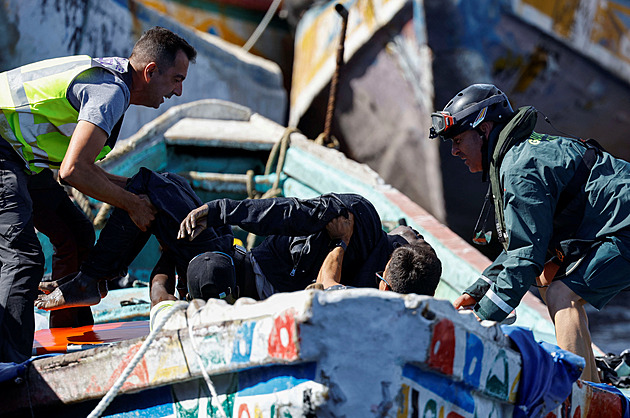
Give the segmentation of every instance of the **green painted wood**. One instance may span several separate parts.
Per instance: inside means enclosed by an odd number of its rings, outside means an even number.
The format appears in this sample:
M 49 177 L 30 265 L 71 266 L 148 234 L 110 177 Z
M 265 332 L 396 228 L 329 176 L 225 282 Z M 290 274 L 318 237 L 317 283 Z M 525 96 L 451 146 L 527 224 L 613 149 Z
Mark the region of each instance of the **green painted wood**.
M 125 157 L 118 160 L 115 165 L 112 166 L 111 173 L 122 176 L 130 177 L 137 173 L 139 167 L 146 167 L 156 171 L 162 171 L 167 165 L 167 160 L 166 147 L 164 141 L 155 141 L 154 143 L 145 145 L 140 152 L 128 152 Z M 108 164 L 107 157 L 103 162 L 104 164 Z

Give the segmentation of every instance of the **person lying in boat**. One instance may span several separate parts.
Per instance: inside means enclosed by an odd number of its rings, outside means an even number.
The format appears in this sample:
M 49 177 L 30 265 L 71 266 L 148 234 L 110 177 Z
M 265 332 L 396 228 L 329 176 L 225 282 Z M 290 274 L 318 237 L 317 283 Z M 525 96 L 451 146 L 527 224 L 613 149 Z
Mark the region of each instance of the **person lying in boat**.
M 189 263 L 187 274 L 189 297 L 193 299 L 203 299 L 218 298 L 231 302 L 244 295 L 257 300 L 263 299 L 276 292 L 274 283 L 270 283 L 265 274 L 266 269 L 257 264 L 256 255 L 237 248 L 236 253 L 237 262 L 231 255 L 218 251 L 204 253 L 196 257 Z M 441 263 L 432 247 L 413 229 L 403 225 L 386 237 L 398 244 L 392 253 L 389 244 L 387 252 L 392 254 L 385 262 L 384 273 L 370 268 L 368 274 L 369 283 L 359 287 L 376 287 L 382 290 L 391 290 L 401 293 L 415 293 L 433 296 L 441 275 Z M 324 250 L 325 255 L 322 262 L 305 262 L 313 267 L 321 266 L 318 270 L 315 283 L 308 284 L 305 288 L 310 288 L 331 290 L 344 288 L 355 288 L 354 284 L 364 284 L 351 274 L 343 276 L 344 255 L 348 252 L 351 257 L 355 217 L 352 212 L 348 212 L 348 217 L 340 216 L 330 221 L 320 233 L 323 240 L 328 242 Z M 157 292 L 152 292 L 153 303 L 168 299 L 174 300 L 174 297 L 160 298 Z M 301 290 L 308 281 L 300 281 L 301 285 L 295 285 L 284 291 Z M 263 242 L 258 248 L 264 252 L 269 250 Z M 309 257 L 301 252 L 300 257 Z M 256 266 L 250 270 L 250 266 Z
M 403 235 L 407 237 L 409 244 L 397 247 L 392 253 L 383 271 L 375 273 L 376 286 L 379 290 L 392 291 L 403 294 L 413 293 L 421 295 L 434 296 L 441 272 L 441 263 L 434 250 L 423 238 L 419 233 L 411 228 L 404 227 L 399 229 Z M 327 290 L 336 290 L 352 288 L 341 283 L 341 275 L 345 250 L 352 237 L 354 229 L 354 216 L 350 213 L 349 218 L 338 217 L 325 226 L 329 235 L 340 238 L 347 246 L 337 246 L 330 251 L 320 268 L 316 283 L 312 284 L 308 288 Z
M 244 274 L 237 271 L 233 256 L 218 251 L 204 253 L 190 261 L 186 275 L 188 282 L 182 285 L 182 274 L 177 280 L 175 264 L 172 256 L 165 250 L 151 275 L 151 324 L 176 301 L 175 286 L 177 281 L 180 299 L 185 297 L 201 299 L 220 298 L 232 303 L 240 296 L 247 294 L 254 299 L 261 299 L 256 290 L 255 274 Z M 402 235 L 408 243 L 398 246 L 393 252 L 385 267 L 384 272 L 375 272 L 376 287 L 381 290 L 403 293 L 413 293 L 433 296 L 441 275 L 441 263 L 433 249 L 416 230 L 402 225 L 392 235 Z M 317 281 L 305 288 L 328 290 L 346 289 L 354 287 L 341 284 L 341 274 L 344 255 L 350 242 L 354 228 L 354 215 L 350 212 L 347 218 L 341 216 L 334 219 L 326 225 L 326 231 L 333 242 L 340 240 L 345 244 L 333 245 L 323 262 L 317 277 Z M 241 257 L 245 254 L 245 248 L 235 247 Z
M 151 229 L 163 246 L 173 253 L 179 272 L 187 271 L 186 265 L 197 255 L 215 251 L 229 256 L 233 263 L 236 274 L 239 295 L 261 300 L 274 293 L 301 290 L 316 281 L 318 272 L 329 251 L 343 242 L 337 237 L 330 237 L 325 226 L 336 217 L 354 215 L 354 233 L 345 256 L 341 283 L 357 287 L 374 287 L 374 273 L 383 270 L 393 249 L 420 238 L 407 227 L 400 227 L 388 234 L 382 230 L 380 218 L 371 203 L 361 196 L 353 194 L 329 194 L 310 199 L 285 198 L 235 200 L 222 198 L 202 205 L 184 180 L 167 184 L 178 197 L 162 196 L 163 185 L 155 185 L 143 177 L 158 179 L 157 183 L 166 181 L 164 176 L 145 169 L 132 179 L 128 187 L 135 193 L 145 194 L 159 210 Z M 148 238 L 127 219 L 124 212 L 115 210 L 88 260 L 82 266 L 79 275 L 71 281 L 62 284 L 49 295 L 42 296 L 36 301 L 37 308 L 51 310 L 71 306 L 85 306 L 97 304 L 101 297 L 97 282 L 116 275 L 133 260 Z M 233 246 L 233 235 L 230 225 L 236 225 L 249 232 L 268 237 L 249 253 Z M 430 279 L 437 285 L 439 273 Z M 220 297 L 222 291 L 208 297 Z M 179 178 L 171 174 L 171 179 Z
M 375 273 L 384 270 L 393 251 L 399 247 L 419 243 L 429 249 L 425 258 L 414 260 L 422 264 L 416 285 L 402 289 L 405 293 L 418 292 L 432 295 L 440 279 L 441 264 L 434 251 L 421 235 L 408 226 L 400 226 L 388 234 L 383 231 L 379 215 L 368 200 L 356 194 L 338 194 L 333 193 L 310 199 L 280 198 L 236 201 L 229 199 L 215 200 L 192 211 L 181 224 L 178 238 L 194 240 L 205 228 L 226 225 L 237 225 L 247 231 L 268 237 L 259 245 L 247 253 L 237 247 L 233 254 L 226 254 L 216 251 L 199 255 L 190 262 L 187 274 L 190 297 L 204 299 L 246 296 L 258 300 L 264 299 L 275 293 L 302 290 L 317 281 L 320 270 L 331 253 L 344 253 L 337 279 L 338 283 L 353 287 L 375 287 Z

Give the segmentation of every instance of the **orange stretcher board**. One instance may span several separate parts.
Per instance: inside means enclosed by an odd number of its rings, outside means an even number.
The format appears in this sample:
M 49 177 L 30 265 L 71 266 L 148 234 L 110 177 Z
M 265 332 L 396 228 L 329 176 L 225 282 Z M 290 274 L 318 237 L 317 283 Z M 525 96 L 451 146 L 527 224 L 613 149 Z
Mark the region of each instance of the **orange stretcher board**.
M 64 353 L 91 348 L 98 345 L 112 343 L 146 336 L 150 333 L 149 326 L 149 320 L 138 321 L 98 324 L 90 326 L 86 326 L 73 328 L 63 328 L 43 329 L 35 332 L 33 347 L 33 355 L 38 355 L 52 353 Z

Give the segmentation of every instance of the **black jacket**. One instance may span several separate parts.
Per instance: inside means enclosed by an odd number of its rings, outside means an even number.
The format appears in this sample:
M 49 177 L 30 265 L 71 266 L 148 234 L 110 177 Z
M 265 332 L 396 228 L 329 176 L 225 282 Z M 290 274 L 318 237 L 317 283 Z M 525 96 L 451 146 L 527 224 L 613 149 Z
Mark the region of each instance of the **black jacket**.
M 277 198 L 257 200 L 252 199 L 242 200 L 222 199 L 209 202 L 208 226 L 236 225 L 249 232 L 268 237 L 251 252 L 269 281 L 278 292 L 302 290 L 316 279 L 321 266 L 330 249 L 331 241 L 325 229 L 328 222 L 341 215 L 346 216 L 350 211 L 355 215 L 354 231 L 343 262 L 341 283 L 345 285 L 359 287 L 375 287 L 375 272 L 383 270 L 394 247 L 382 229 L 380 217 L 371 203 L 360 195 L 331 193 L 311 199 Z M 400 241 L 396 235 L 391 241 Z

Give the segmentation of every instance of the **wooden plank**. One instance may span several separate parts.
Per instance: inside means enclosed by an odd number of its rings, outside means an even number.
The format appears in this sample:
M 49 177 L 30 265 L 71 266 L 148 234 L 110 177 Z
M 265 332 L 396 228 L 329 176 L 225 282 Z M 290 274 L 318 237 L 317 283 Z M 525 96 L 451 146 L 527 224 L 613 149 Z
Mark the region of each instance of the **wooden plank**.
M 262 118 L 254 118 L 250 121 L 208 120 L 210 119 L 186 118 L 179 121 L 166 131 L 164 136 L 168 145 L 189 145 L 220 148 L 231 148 L 251 150 L 271 150 L 274 144 L 281 139 L 285 129 Z

